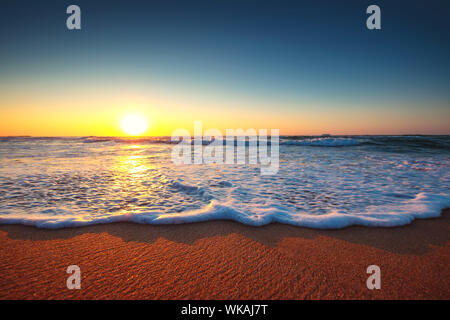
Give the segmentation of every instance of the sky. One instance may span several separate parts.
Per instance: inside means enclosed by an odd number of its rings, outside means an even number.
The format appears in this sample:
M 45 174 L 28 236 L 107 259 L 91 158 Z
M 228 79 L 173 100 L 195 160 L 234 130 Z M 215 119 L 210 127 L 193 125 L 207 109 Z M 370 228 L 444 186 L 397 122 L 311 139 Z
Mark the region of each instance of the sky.
M 119 1 L 38 1 L 2 0 L 0 7 L 0 136 L 19 135 L 46 136 L 107 136 L 124 135 L 119 122 L 129 114 L 138 114 L 148 120 L 150 126 L 144 135 L 171 135 L 175 129 L 184 128 L 192 131 L 194 121 L 201 120 L 204 128 L 280 129 L 280 134 L 291 135 L 344 134 L 450 134 L 450 3 L 446 1 L 331 1 L 315 0 L 303 1 L 225 0 L 203 1 L 137 0 Z M 381 9 L 381 30 L 367 30 L 366 25 L 366 7 L 376 3 Z M 81 9 L 81 30 L 68 30 L 66 26 L 66 7 L 76 3 Z

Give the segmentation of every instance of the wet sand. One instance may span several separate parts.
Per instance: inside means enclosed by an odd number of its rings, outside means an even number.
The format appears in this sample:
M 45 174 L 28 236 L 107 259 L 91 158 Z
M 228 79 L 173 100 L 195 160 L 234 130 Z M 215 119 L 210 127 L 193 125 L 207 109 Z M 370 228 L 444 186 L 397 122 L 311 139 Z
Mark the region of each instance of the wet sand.
M 446 208 L 441 218 L 415 221 L 409 226 L 390 228 L 351 227 L 339 230 L 316 230 L 277 224 L 260 227 L 251 227 L 228 221 L 214 221 L 184 225 L 171 225 L 161 226 L 120 223 L 56 230 L 46 230 L 16 225 L 0 225 L 0 299 L 450 299 L 450 244 L 449 240 L 450 210 Z M 366 286 L 367 277 L 366 268 L 373 263 L 381 268 L 381 290 L 369 290 Z M 68 265 L 79 265 L 82 275 L 80 290 L 69 290 L 66 286 Z

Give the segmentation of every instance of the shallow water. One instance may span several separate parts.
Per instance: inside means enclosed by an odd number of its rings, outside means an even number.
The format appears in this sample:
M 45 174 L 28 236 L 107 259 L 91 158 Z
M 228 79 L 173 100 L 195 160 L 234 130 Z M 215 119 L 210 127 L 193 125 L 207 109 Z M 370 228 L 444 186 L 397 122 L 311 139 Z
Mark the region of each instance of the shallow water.
M 261 176 L 260 165 L 230 165 L 226 164 L 174 165 L 170 157 L 173 146 L 168 138 L 129 139 L 88 137 L 80 138 L 0 138 L 0 223 L 19 223 L 48 228 L 54 228 L 120 221 L 157 224 L 181 223 L 217 219 L 232 219 L 248 225 L 261 225 L 276 221 L 283 223 L 316 228 L 340 228 L 355 224 L 371 226 L 394 226 L 410 223 L 413 219 L 439 216 L 442 208 L 450 206 L 450 136 L 389 137 L 280 137 L 280 168 L 276 175 Z

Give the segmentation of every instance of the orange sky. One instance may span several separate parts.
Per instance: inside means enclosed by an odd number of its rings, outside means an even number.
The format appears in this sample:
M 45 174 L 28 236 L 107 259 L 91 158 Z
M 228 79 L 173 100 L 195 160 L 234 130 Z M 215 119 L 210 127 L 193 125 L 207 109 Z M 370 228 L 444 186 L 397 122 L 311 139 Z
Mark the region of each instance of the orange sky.
M 114 95 L 89 92 L 78 98 L 75 92 L 64 92 L 60 94 L 49 94 L 45 92 L 32 92 L 28 95 L 18 95 L 14 92 L 3 92 L 0 102 L 0 135 L 63 136 L 120 136 L 125 135 L 120 126 L 121 119 L 128 114 L 135 113 L 145 117 L 151 126 L 143 135 L 171 135 L 175 129 L 184 128 L 192 131 L 194 120 L 203 120 L 203 129 L 216 128 L 224 131 L 228 128 L 280 129 L 280 134 L 293 134 L 316 135 L 325 133 L 336 134 L 435 134 L 450 133 L 448 124 L 449 110 L 444 108 L 429 112 L 424 108 L 418 108 L 406 113 L 400 108 L 387 105 L 384 109 L 367 107 L 362 110 L 347 104 L 344 109 L 337 105 L 330 106 L 312 101 L 298 102 L 284 101 L 282 110 L 271 101 L 245 100 L 239 101 L 231 97 L 221 102 L 189 95 L 177 96 L 139 93 L 122 90 Z
M 138 83 L 97 85 L 89 84 L 74 85 L 70 83 L 56 85 L 53 80 L 50 84 L 30 82 L 23 80 L 20 85 L 0 85 L 0 136 L 22 135 L 41 136 L 121 136 L 125 135 L 120 126 L 120 122 L 127 114 L 136 113 L 146 118 L 151 126 L 143 135 L 159 135 L 170 136 L 175 129 L 184 128 L 192 132 L 194 120 L 202 120 L 204 130 L 214 127 L 223 131 L 228 128 L 280 129 L 280 135 L 358 134 L 450 134 L 449 124 L 450 110 L 444 102 L 435 101 L 432 108 L 422 106 L 431 101 L 409 101 L 390 99 L 378 99 L 376 103 L 352 98 L 338 100 L 321 97 L 313 99 L 299 98 L 281 100 L 278 95 L 271 98 L 270 92 L 261 97 L 254 93 L 214 92 L 189 88 L 175 87 L 171 90 L 157 85 L 148 88 Z

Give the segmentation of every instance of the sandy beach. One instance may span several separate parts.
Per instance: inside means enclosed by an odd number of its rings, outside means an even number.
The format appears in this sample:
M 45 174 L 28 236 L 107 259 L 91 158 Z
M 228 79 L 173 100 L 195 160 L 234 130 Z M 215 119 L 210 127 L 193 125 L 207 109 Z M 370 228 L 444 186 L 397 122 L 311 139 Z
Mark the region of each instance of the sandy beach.
M 415 221 L 409 226 L 390 228 L 351 227 L 340 230 L 316 230 L 277 224 L 260 227 L 251 227 L 229 221 L 214 221 L 184 225 L 169 225 L 161 226 L 120 223 L 56 230 L 46 230 L 16 225 L 0 225 L 0 299 L 450 299 L 450 245 L 449 241 L 450 209 L 445 209 L 441 218 Z M 366 286 L 366 268 L 373 263 L 381 267 L 381 290 L 368 290 Z M 81 290 L 70 290 L 66 288 L 67 266 L 75 264 L 82 268 Z

